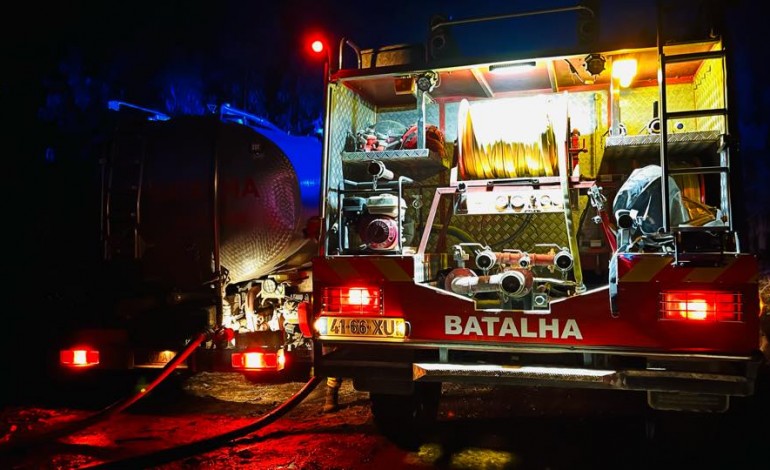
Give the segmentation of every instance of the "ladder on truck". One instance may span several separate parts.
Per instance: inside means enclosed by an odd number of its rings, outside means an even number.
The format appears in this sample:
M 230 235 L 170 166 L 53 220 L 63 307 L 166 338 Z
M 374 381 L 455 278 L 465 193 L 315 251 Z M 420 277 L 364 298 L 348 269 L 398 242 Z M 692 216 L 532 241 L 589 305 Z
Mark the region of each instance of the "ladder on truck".
M 722 233 L 728 236 L 735 235 L 734 231 L 730 195 L 730 159 L 727 139 L 729 135 L 726 51 L 720 37 L 716 43 L 720 48 L 702 52 L 671 54 L 666 54 L 663 48 L 681 43 L 664 40 L 664 20 L 665 7 L 660 2 L 658 8 L 657 39 L 659 99 L 660 105 L 660 155 L 663 226 L 663 232 L 674 234 L 674 241 L 678 240 L 687 232 L 702 232 Z M 695 109 L 679 111 L 671 111 L 667 110 L 666 67 L 671 64 L 701 61 L 719 59 L 722 73 L 721 88 L 722 106 L 705 109 Z M 669 193 L 670 186 L 669 177 L 676 175 L 712 175 L 719 174 L 719 205 L 725 225 L 695 226 L 685 225 L 672 227 Z M 685 168 L 672 167 L 669 145 L 669 121 L 676 119 L 697 118 L 721 117 L 723 127 L 718 146 L 718 164 L 704 166 L 699 163 Z M 737 252 L 738 241 L 736 236 L 734 242 Z
M 130 259 L 137 259 L 141 256 L 139 230 L 141 219 L 140 207 L 146 147 L 144 139 L 139 132 L 129 132 L 114 141 L 103 169 L 103 231 L 104 251 L 103 255 L 105 260 Z

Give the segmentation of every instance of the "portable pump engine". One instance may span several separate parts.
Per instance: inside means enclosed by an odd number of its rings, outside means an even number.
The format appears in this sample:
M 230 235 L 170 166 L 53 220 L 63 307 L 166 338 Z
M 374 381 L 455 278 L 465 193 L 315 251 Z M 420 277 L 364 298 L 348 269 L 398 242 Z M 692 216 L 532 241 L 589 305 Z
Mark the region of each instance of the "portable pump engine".
M 357 249 L 364 250 L 386 252 L 399 250 L 408 237 L 405 228 L 405 220 L 407 207 L 406 202 L 401 195 L 402 184 L 414 182 L 410 179 L 402 177 L 393 183 L 394 174 L 381 161 L 373 160 L 367 165 L 367 172 L 372 178 L 371 182 L 356 183 L 349 181 L 345 183 L 361 188 L 366 187 L 372 194 L 365 197 L 359 196 L 347 196 L 342 199 L 342 207 L 340 211 L 345 232 L 340 238 L 346 242 L 344 249 L 350 249 L 349 243 L 351 232 L 361 241 Z M 383 190 L 393 187 L 394 183 L 399 190 L 397 194 L 386 192 L 377 192 L 378 186 Z

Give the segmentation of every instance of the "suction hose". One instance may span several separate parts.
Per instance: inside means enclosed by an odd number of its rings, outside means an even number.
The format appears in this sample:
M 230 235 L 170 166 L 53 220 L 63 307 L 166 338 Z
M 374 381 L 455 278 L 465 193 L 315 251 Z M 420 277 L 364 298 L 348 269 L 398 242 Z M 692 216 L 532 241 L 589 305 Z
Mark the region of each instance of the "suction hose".
M 286 401 L 249 425 L 215 436 L 186 444 L 150 453 L 109 462 L 89 466 L 81 467 L 91 469 L 134 468 L 148 468 L 153 467 L 216 449 L 237 438 L 242 437 L 257 431 L 281 418 L 305 399 L 316 387 L 321 381 L 321 377 L 313 376 L 302 388 Z
M 463 230 L 456 226 L 450 225 L 445 226 L 442 224 L 434 224 L 433 228 L 438 230 L 442 230 L 446 229 L 447 233 L 463 243 L 473 243 L 475 240 L 469 233 Z M 417 227 L 418 234 L 424 230 L 424 226 Z
M 173 359 L 167 363 L 156 378 L 134 395 L 115 402 L 102 410 L 79 421 L 65 423 L 50 429 L 26 436 L 19 437 L 0 446 L 0 452 L 7 452 L 15 449 L 19 449 L 48 440 L 54 440 L 75 433 L 104 421 L 121 412 L 148 394 L 165 379 L 185 360 L 190 356 L 201 343 L 215 336 L 232 334 L 232 330 L 222 329 L 220 330 L 212 330 L 201 333 L 191 340 L 181 352 L 175 355 Z

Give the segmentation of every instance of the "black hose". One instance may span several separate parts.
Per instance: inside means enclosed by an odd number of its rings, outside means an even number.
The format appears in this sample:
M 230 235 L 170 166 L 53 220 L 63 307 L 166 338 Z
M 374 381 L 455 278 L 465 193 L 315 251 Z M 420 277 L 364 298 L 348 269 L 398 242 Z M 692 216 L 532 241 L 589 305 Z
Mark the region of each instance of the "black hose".
M 526 214 L 524 218 L 520 223 L 513 233 L 504 239 L 495 243 L 491 247 L 496 251 L 500 251 L 517 238 L 518 238 L 531 221 L 533 214 L 531 212 Z
M 64 423 L 51 429 L 46 430 L 30 435 L 20 437 L 0 445 L 0 453 L 12 451 L 45 441 L 58 439 L 67 435 L 75 433 L 108 419 L 124 410 L 148 394 L 159 384 L 203 342 L 208 339 L 211 333 L 207 332 L 198 334 L 184 349 L 165 365 L 160 374 L 151 382 L 134 395 L 118 401 L 99 411 L 81 420 Z
M 286 401 L 249 425 L 215 436 L 174 447 L 150 453 L 79 468 L 98 469 L 129 468 L 146 468 L 160 465 L 216 449 L 235 439 L 252 433 L 274 422 L 290 411 L 310 394 L 321 381 L 321 377 L 313 376 L 302 388 Z
M 472 243 L 476 240 L 469 234 L 456 226 L 450 225 L 447 228 L 447 233 L 453 236 L 457 239 L 464 243 Z M 441 224 L 434 224 L 433 228 L 440 230 L 445 227 Z M 417 232 L 420 233 L 424 230 L 424 226 L 417 227 Z

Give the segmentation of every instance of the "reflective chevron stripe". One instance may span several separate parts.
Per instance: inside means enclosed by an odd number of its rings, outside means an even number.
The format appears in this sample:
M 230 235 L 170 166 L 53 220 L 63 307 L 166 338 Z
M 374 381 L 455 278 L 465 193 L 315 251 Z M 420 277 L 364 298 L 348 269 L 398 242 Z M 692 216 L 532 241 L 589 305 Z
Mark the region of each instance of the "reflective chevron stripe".
M 699 267 L 677 266 L 673 265 L 674 258 L 670 256 L 640 255 L 627 255 L 620 258 L 619 263 L 620 283 L 644 282 L 672 283 L 676 282 L 699 283 L 752 283 L 757 281 L 756 261 L 752 256 L 744 255 L 731 258 L 723 266 L 715 267 Z
M 313 263 L 315 280 L 321 280 L 325 283 L 347 283 L 359 281 L 370 282 L 374 281 L 407 282 L 413 281 L 413 272 L 414 260 L 409 257 L 370 257 L 340 257 L 316 258 Z
M 620 277 L 620 282 L 649 282 L 660 272 L 673 262 L 673 258 L 666 256 L 656 256 L 654 257 L 635 257 L 630 259 L 622 258 L 622 261 L 626 261 L 629 265 L 629 270 Z

